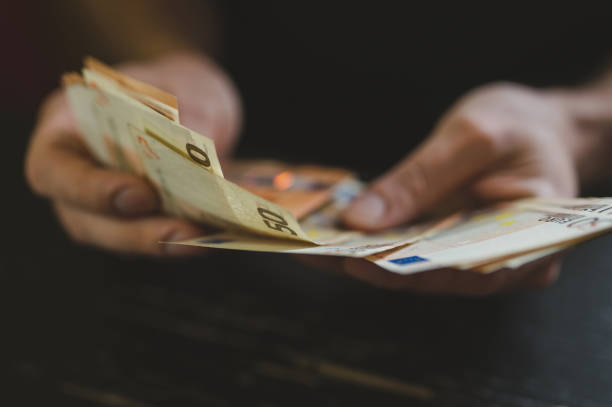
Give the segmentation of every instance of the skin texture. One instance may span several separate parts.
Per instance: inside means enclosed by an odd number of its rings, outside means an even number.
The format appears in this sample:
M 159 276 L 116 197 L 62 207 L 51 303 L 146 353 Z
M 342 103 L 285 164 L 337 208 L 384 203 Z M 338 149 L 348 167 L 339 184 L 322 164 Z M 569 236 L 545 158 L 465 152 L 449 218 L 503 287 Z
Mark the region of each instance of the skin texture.
M 77 242 L 120 252 L 159 256 L 196 254 L 202 250 L 188 247 L 160 245 L 159 241 L 191 238 L 204 233 L 200 228 L 183 220 L 165 216 L 159 212 L 159 200 L 152 186 L 143 178 L 100 166 L 90 154 L 77 128 L 63 92 L 59 90 L 52 93 L 44 103 L 26 155 L 25 172 L 29 184 L 36 193 L 50 199 L 61 223 L 70 236 Z M 238 95 L 229 78 L 209 60 L 194 54 L 178 53 L 148 62 L 122 65 L 119 69 L 127 74 L 175 94 L 179 99 L 182 122 L 189 127 L 214 139 L 220 158 L 229 155 L 237 139 L 241 123 L 241 109 Z

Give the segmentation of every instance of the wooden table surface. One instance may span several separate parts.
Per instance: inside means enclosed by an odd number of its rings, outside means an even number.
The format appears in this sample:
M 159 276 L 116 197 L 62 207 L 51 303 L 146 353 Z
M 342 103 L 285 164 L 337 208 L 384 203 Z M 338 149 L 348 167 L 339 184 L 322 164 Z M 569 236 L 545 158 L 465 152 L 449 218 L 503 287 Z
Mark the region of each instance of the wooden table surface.
M 57 225 L 46 203 L 31 196 L 21 177 L 22 143 L 16 152 L 0 163 L 2 173 L 10 175 L 3 185 L 4 242 L 0 265 L 1 330 L 0 365 L 0 406 L 101 406 L 124 407 L 167 406 L 463 406 L 612 406 L 612 234 L 580 246 L 567 256 L 560 282 L 545 291 L 476 299 L 420 296 L 377 289 L 340 275 L 307 268 L 287 256 L 230 252 L 184 261 L 167 261 L 122 257 L 72 245 Z
M 164 261 L 120 257 L 72 245 L 54 225 L 50 213 L 39 201 L 32 225 L 38 221 L 46 227 L 32 236 L 21 232 L 2 256 L 3 343 L 1 371 L 3 375 L 0 404 L 8 406 L 212 406 L 245 405 L 269 406 L 302 405 L 343 406 L 347 405 L 552 406 L 612 406 L 612 275 L 610 268 L 612 236 L 601 238 L 579 247 L 567 256 L 561 280 L 547 291 L 477 299 L 423 296 L 379 290 L 343 276 L 306 268 L 287 256 L 222 251 L 196 260 Z

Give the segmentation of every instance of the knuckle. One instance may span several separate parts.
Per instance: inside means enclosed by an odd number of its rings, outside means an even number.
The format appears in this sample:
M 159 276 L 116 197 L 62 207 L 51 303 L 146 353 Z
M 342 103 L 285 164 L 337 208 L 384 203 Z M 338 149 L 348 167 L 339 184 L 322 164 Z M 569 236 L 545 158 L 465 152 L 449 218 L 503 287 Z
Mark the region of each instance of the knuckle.
M 501 133 L 497 127 L 494 118 L 483 112 L 465 112 L 455 116 L 450 123 L 451 131 L 456 147 L 460 149 L 466 148 L 477 149 L 485 154 L 489 154 L 493 153 L 497 150 L 501 136 Z
M 525 116 L 525 106 L 532 104 L 537 95 L 531 88 L 508 82 L 495 82 L 478 88 L 467 94 L 447 117 L 446 123 L 454 137 L 461 137 L 468 143 L 474 146 L 480 146 L 486 152 L 494 152 L 513 138 L 512 130 L 517 124 L 510 121 L 508 117 Z
M 468 104 L 487 105 L 492 101 L 499 102 L 499 101 L 521 99 L 525 96 L 533 93 L 532 89 L 526 86 L 512 82 L 502 81 L 496 81 L 478 87 L 469 92 L 466 96 L 466 101 Z
M 529 88 L 519 84 L 507 81 L 495 81 L 482 86 L 476 89 L 476 93 L 484 95 L 501 95 L 514 94 L 518 92 L 522 92 Z

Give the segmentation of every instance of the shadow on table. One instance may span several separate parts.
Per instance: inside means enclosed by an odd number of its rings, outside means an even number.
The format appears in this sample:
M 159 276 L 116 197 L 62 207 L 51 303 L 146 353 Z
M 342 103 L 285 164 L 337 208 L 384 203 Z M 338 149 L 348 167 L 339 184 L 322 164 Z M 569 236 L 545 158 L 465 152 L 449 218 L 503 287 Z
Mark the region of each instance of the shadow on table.
M 0 396 L 3 405 L 118 406 L 122 407 L 228 405 L 315 405 L 472 405 L 548 406 L 559 405 L 603 406 L 612 404 L 612 345 L 609 340 L 612 329 L 612 275 L 609 270 L 612 235 L 582 245 L 567 256 L 560 282 L 546 291 L 477 299 L 421 296 L 380 290 L 339 275 L 310 269 L 287 256 L 233 252 L 222 252 L 193 260 L 161 261 L 122 257 L 74 246 L 62 233 L 45 202 L 32 197 L 19 176 L 5 184 L 11 193 L 5 207 L 6 242 L 1 264 L 0 283 L 4 314 L 2 368 L 4 390 Z M 4 163 L 9 175 L 21 170 L 21 156 L 11 156 Z

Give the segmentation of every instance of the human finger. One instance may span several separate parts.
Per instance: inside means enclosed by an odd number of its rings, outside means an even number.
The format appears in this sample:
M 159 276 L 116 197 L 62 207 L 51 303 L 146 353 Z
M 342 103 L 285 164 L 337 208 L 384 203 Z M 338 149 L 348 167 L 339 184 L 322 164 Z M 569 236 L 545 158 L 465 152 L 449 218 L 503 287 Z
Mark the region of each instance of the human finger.
M 70 204 L 93 212 L 132 215 L 149 213 L 158 208 L 159 204 L 156 192 L 149 183 L 140 177 L 124 172 L 102 168 L 90 154 L 82 139 L 70 114 L 63 94 L 57 94 L 52 96 L 45 105 L 39 126 L 35 131 L 26 156 L 25 167 L 26 178 L 34 191 L 41 195 Z
M 205 249 L 187 246 L 159 244 L 165 242 L 184 240 L 203 235 L 205 231 L 184 220 L 162 216 L 154 216 L 142 218 L 133 218 L 127 219 L 91 213 L 62 203 L 56 203 L 55 207 L 58 217 L 70 236 L 78 243 L 100 247 L 114 251 L 132 254 L 142 254 L 160 256 L 182 256 L 202 253 Z
M 460 187 L 481 170 L 486 167 L 495 159 L 497 147 L 495 139 L 484 127 L 471 120 L 459 117 L 443 127 L 412 154 L 386 174 L 374 182 L 344 213 L 344 221 L 351 227 L 368 230 L 380 230 L 397 225 L 419 215 Z

